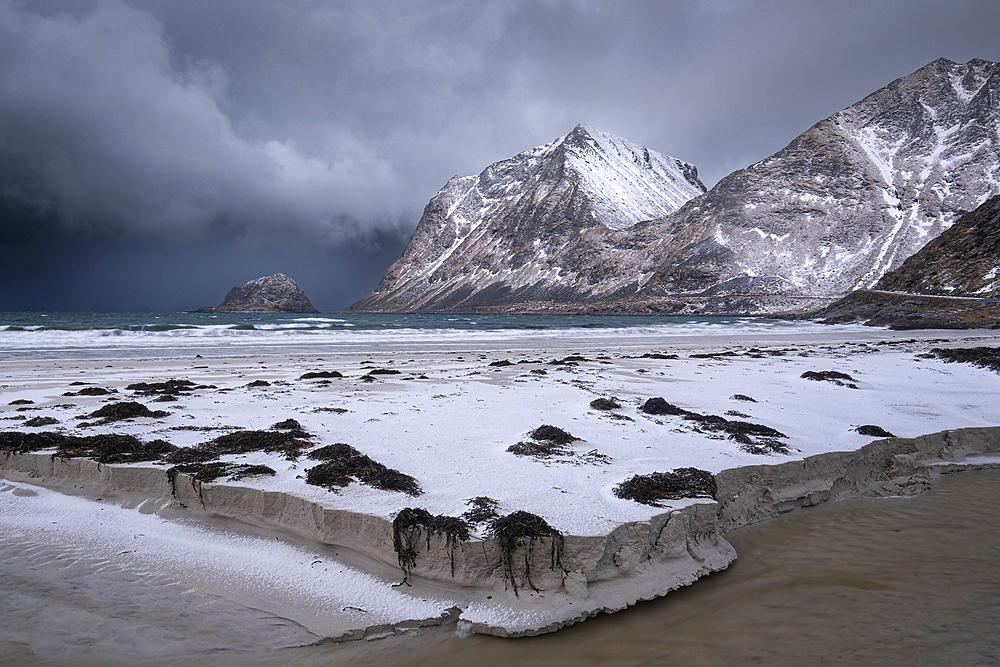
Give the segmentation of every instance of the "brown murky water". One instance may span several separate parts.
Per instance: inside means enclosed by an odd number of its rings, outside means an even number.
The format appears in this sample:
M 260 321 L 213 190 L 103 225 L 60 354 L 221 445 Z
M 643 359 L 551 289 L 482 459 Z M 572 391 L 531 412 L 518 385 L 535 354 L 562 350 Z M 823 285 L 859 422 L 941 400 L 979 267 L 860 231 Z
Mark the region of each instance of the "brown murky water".
M 685 589 L 618 614 L 603 615 L 551 635 L 514 640 L 477 636 L 461 639 L 449 628 L 388 640 L 254 652 L 232 651 L 202 653 L 156 665 L 406 665 L 442 667 L 472 665 L 560 666 L 613 665 L 796 665 L 1000 665 L 1000 469 L 948 475 L 938 480 L 930 493 L 914 498 L 848 500 L 795 513 L 735 532 L 729 538 L 741 556 L 728 570 L 706 578 Z M 0 659 L 3 664 L 47 664 L 22 651 Z M 68 664 L 99 664 L 100 656 L 90 655 Z

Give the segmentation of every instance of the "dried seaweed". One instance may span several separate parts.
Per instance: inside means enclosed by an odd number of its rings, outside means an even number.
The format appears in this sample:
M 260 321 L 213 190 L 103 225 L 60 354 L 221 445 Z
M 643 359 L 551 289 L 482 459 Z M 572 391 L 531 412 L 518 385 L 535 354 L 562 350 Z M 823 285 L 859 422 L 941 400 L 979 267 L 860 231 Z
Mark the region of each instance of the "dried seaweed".
M 685 498 L 716 497 L 717 488 L 714 476 L 709 472 L 695 468 L 688 467 L 675 469 L 671 472 L 656 472 L 646 475 L 634 475 L 614 487 L 612 491 L 617 497 L 653 506 L 662 506 L 661 501 Z
M 131 401 L 106 404 L 98 410 L 78 419 L 94 418 L 101 419 L 96 425 L 102 425 L 118 421 L 140 417 L 161 418 L 167 416 L 171 413 L 164 411 L 151 411 L 143 404 Z
M 465 501 L 471 507 L 461 515 L 469 524 L 479 524 L 494 520 L 500 517 L 497 510 L 499 510 L 499 502 L 486 496 L 479 496 Z
M 62 458 L 92 458 L 101 463 L 128 463 L 159 460 L 166 454 L 175 451 L 177 447 L 161 439 L 145 442 L 133 436 L 120 434 L 102 434 L 84 437 L 68 436 L 64 442 L 60 443 L 58 452 L 54 456 Z
M 397 470 L 389 468 L 365 455 L 345 443 L 335 443 L 310 452 L 308 457 L 325 462 L 306 470 L 306 483 L 326 488 L 333 491 L 348 485 L 354 480 L 366 485 L 383 490 L 401 492 L 414 497 L 421 495 L 422 491 L 414 478 Z
M 63 393 L 62 396 L 66 397 L 81 396 L 102 396 L 117 392 L 113 390 L 109 390 L 99 387 L 85 387 L 76 392 L 71 392 L 73 391 Z
M 642 413 L 653 415 L 685 415 L 687 411 L 677 406 L 667 402 L 661 397 L 655 397 L 647 400 L 640 409 Z
M 883 438 L 897 437 L 895 435 L 876 425 L 862 425 L 853 430 L 864 436 Z
M 669 403 L 659 396 L 647 400 L 640 410 L 648 414 L 682 416 L 685 420 L 697 422 L 698 426 L 696 430 L 712 433 L 723 433 L 740 444 L 741 449 L 750 453 L 759 455 L 788 452 L 788 446 L 776 439 L 788 436 L 770 427 L 743 421 L 732 420 L 716 415 L 706 415 L 687 410 Z
M 57 448 L 71 437 L 61 433 L 51 432 L 37 432 L 25 433 L 13 431 L 0 432 L 0 451 L 15 453 L 26 453 L 49 449 Z
M 963 363 L 968 363 L 981 368 L 985 368 L 1000 373 L 1000 348 L 992 347 L 978 347 L 974 348 L 953 348 L 949 349 L 933 348 L 930 352 L 948 363 L 958 362 Z
M 188 380 L 182 380 L 173 379 L 162 382 L 152 383 L 139 382 L 128 385 L 125 389 L 149 396 L 153 395 L 168 396 L 186 395 L 196 390 L 205 389 L 215 389 L 215 385 L 198 385 Z
M 49 416 L 40 416 L 25 421 L 23 425 L 27 427 L 39 427 L 51 425 L 59 423 L 59 420 Z
M 170 453 L 165 459 L 170 463 L 176 464 L 191 463 L 201 463 L 216 460 L 221 456 L 232 454 L 243 454 L 255 451 L 280 452 L 289 460 L 296 460 L 303 450 L 312 446 L 306 439 L 310 435 L 301 430 L 291 431 L 275 431 L 238 431 L 222 435 L 210 441 L 191 447 L 182 448 Z
M 838 386 L 845 386 L 854 389 L 859 389 L 854 383 L 858 381 L 848 374 L 836 371 L 828 370 L 830 371 L 807 371 L 800 376 L 801 378 L 816 381 L 827 381 L 832 382 Z
M 519 547 L 524 549 L 524 582 L 537 592 L 539 590 L 531 580 L 531 562 L 535 543 L 542 543 L 544 539 L 549 538 L 551 546 L 551 565 L 553 569 L 562 567 L 562 558 L 564 542 L 562 534 L 548 524 L 542 517 L 523 511 L 518 511 L 500 518 L 492 522 L 489 528 L 489 535 L 495 540 L 500 551 L 502 570 L 506 582 L 510 583 L 516 597 L 519 597 L 517 579 L 514 572 L 515 554 Z
M 416 546 L 422 533 L 425 539 L 427 552 L 431 547 L 431 537 L 438 534 L 444 535 L 449 553 L 452 577 L 454 576 L 455 554 L 461 543 L 470 540 L 469 525 L 461 518 L 444 515 L 433 516 L 428 511 L 418 508 L 403 508 L 393 520 L 393 543 L 399 564 L 404 574 L 403 583 L 409 583 L 412 569 L 416 564 L 418 553 Z
M 563 445 L 582 440 L 555 426 L 545 424 L 529 432 L 529 437 L 535 440 Z
M 610 399 L 601 397 L 590 402 L 590 408 L 597 410 L 608 411 L 621 408 L 621 405 L 614 399 Z
M 252 464 L 241 464 L 217 461 L 204 463 L 192 463 L 178 465 L 166 471 L 172 483 L 177 473 L 181 473 L 191 476 L 193 480 L 200 482 L 211 482 L 221 477 L 228 476 L 228 481 L 238 481 L 249 477 L 260 476 L 274 476 L 277 472 L 268 466 Z
M 521 441 L 508 447 L 506 451 L 519 456 L 529 456 L 543 458 L 560 455 L 565 455 L 571 453 L 571 450 L 562 445 L 549 442 L 542 442 Z
M 315 371 L 311 372 L 307 372 L 298 378 L 300 380 L 304 380 L 324 378 L 341 378 L 343 377 L 342 373 L 335 371 Z

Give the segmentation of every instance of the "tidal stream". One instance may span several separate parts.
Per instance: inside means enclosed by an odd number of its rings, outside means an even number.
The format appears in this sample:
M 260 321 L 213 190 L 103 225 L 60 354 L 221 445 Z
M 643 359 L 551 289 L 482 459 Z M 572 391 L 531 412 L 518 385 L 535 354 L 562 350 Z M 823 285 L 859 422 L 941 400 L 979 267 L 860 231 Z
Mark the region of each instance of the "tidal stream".
M 740 557 L 730 568 L 662 598 L 616 614 L 602 615 L 547 636 L 510 640 L 481 636 L 459 638 L 452 627 L 378 641 L 282 648 L 276 646 L 304 638 L 280 619 L 242 610 L 217 609 L 191 591 L 173 595 L 167 585 L 155 596 L 120 585 L 113 597 L 85 587 L 29 586 L 19 564 L 7 558 L 0 569 L 0 622 L 0 665 L 72 665 L 127 664 L 219 666 L 254 665 L 317 666 L 321 665 L 508 666 L 668 665 L 701 666 L 732 665 L 1000 665 L 1000 469 L 949 474 L 937 480 L 931 492 L 914 498 L 852 499 L 792 513 L 728 535 Z M 149 633 L 149 642 L 172 641 L 173 657 L 128 656 L 106 633 L 116 632 L 132 641 L 138 628 Z M 30 575 L 42 582 L 71 564 L 49 559 Z M 32 610 L 30 627 L 20 614 Z

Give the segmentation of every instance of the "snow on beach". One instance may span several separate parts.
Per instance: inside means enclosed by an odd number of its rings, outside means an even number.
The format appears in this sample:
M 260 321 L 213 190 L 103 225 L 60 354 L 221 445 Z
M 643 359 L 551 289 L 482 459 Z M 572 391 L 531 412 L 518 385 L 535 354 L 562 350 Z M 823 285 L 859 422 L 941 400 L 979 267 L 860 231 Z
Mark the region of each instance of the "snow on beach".
M 181 591 L 190 588 L 297 621 L 318 637 L 333 636 L 356 627 L 436 617 L 453 605 L 446 601 L 426 601 L 399 593 L 383 580 L 337 562 L 324 554 L 276 540 L 217 530 L 191 520 L 162 518 L 155 513 L 163 508 L 137 506 L 132 509 L 63 494 L 40 487 L 14 482 L 0 482 L 0 507 L 5 533 L 3 541 L 8 552 L 10 543 L 30 544 L 34 550 L 58 550 L 59 559 L 69 562 L 84 558 L 129 572 L 142 583 L 145 578 L 170 578 Z
M 299 346 L 293 355 L 225 355 L 220 347 L 159 359 L 125 358 L 116 362 L 42 358 L 4 361 L 0 398 L 0 431 L 66 430 L 68 434 L 127 433 L 148 441 L 158 437 L 179 446 L 194 446 L 237 428 L 263 429 L 292 418 L 314 437 L 313 448 L 343 442 L 384 465 L 414 477 L 424 493 L 416 497 L 353 483 L 335 492 L 305 484 L 305 470 L 316 462 L 260 452 L 224 456 L 222 460 L 270 466 L 277 474 L 223 483 L 289 493 L 331 507 L 391 518 L 404 507 L 423 507 L 433 514 L 462 515 L 472 497 L 487 496 L 498 501 L 500 515 L 521 509 L 542 516 L 552 527 L 570 535 L 604 535 L 621 523 L 646 520 L 664 510 L 617 498 L 612 489 L 630 476 L 691 466 L 714 472 L 746 465 L 778 463 L 824 452 L 856 449 L 872 441 L 855 428 L 873 424 L 898 436 L 915 436 L 953 428 L 997 425 L 1000 418 L 1000 374 L 966 364 L 947 363 L 927 352 L 936 346 L 997 345 L 995 333 L 891 332 L 852 326 L 764 335 L 759 331 L 704 333 L 686 339 L 596 331 L 566 339 L 503 332 L 397 344 L 390 339 L 368 347 Z M 318 557 L 339 571 L 317 573 L 312 552 L 276 541 L 240 536 L 114 505 L 69 498 L 36 488 L 37 496 L 14 494 L 11 483 L 1 496 L 3 521 L 41 541 L 46 519 L 65 511 L 74 521 L 60 523 L 67 550 L 96 551 L 143 567 L 155 553 L 166 571 L 181 573 L 194 567 L 225 596 L 237 601 L 254 596 L 278 600 L 267 610 L 294 619 L 322 635 L 335 634 L 330 610 L 366 609 L 367 618 L 342 621 L 352 628 L 439 615 L 452 600 L 408 597 L 383 580 L 344 566 L 327 552 Z M 639 408 L 654 396 L 689 412 L 758 424 L 780 432 L 778 454 L 761 454 L 682 415 L 648 415 Z M 580 439 L 550 458 L 518 456 L 506 450 L 543 424 L 552 424 Z M 170 415 L 82 427 L 77 417 L 122 400 L 136 400 Z M 126 388 L 128 384 L 182 379 L 209 386 L 161 403 Z M 127 538 L 141 532 L 157 542 L 155 550 L 124 553 L 139 546 Z M 851 377 L 839 383 L 802 378 L 803 373 L 829 371 Z M 86 386 L 115 391 L 105 396 L 65 396 Z M 614 399 L 622 407 L 603 411 L 589 406 L 597 398 Z M 22 422 L 40 416 L 56 418 L 57 424 L 31 428 Z M 467 613 L 501 619 L 505 609 L 467 609 Z M 344 377 L 300 379 L 314 371 L 339 371 Z M 666 507 L 679 507 L 692 501 L 672 501 Z M 112 511 L 115 522 L 99 520 Z
M 950 428 L 995 425 L 1000 417 L 1000 376 L 988 370 L 917 357 L 936 343 L 908 342 L 707 346 L 685 350 L 662 346 L 638 349 L 607 347 L 576 350 L 582 359 L 552 364 L 574 356 L 563 351 L 471 352 L 456 344 L 452 353 L 420 351 L 259 360 L 210 359 L 110 364 L 26 362 L 8 370 L 0 405 L 19 398 L 34 401 L 27 412 L 4 406 L 5 431 L 20 427 L 14 416 L 53 416 L 60 424 L 32 430 L 70 429 L 79 433 L 116 432 L 190 447 L 227 431 L 219 427 L 263 429 L 291 417 L 316 437 L 315 446 L 344 442 L 387 466 L 415 477 L 424 492 L 418 499 L 353 483 L 336 494 L 304 483 L 304 470 L 314 463 L 261 452 L 223 458 L 271 466 L 277 475 L 232 483 L 290 492 L 332 506 L 387 517 L 406 506 L 422 506 L 434 514 L 461 515 L 468 499 L 484 495 L 499 501 L 503 513 L 522 509 L 542 516 L 560 531 L 583 535 L 603 534 L 621 522 L 648 519 L 652 508 L 614 497 L 611 489 L 629 476 L 690 466 L 714 472 L 738 466 L 778 462 L 824 452 L 856 449 L 872 440 L 851 429 L 874 424 L 896 435 L 911 437 Z M 681 416 L 643 414 L 638 408 L 650 397 L 661 397 L 687 411 L 765 425 L 786 435 L 788 454 L 752 455 L 732 440 L 703 430 Z M 582 440 L 572 443 L 571 454 L 544 459 L 512 455 L 506 450 L 542 424 L 552 424 Z M 162 419 L 141 418 L 77 430 L 76 416 L 128 398 L 171 413 Z M 125 389 L 128 384 L 173 378 L 214 386 L 169 403 L 155 404 Z M 103 397 L 64 397 L 74 379 L 119 392 Z M 801 378 L 804 372 L 833 370 L 853 377 L 857 388 Z M 593 410 L 588 404 L 598 397 L 615 397 L 622 407 L 613 411 Z M 303 373 L 336 369 L 344 378 L 299 380 Z M 641 358 L 647 354 L 677 354 L 678 359 Z M 270 386 L 247 387 L 254 380 L 270 382 Z M 370 374 L 373 368 L 399 374 Z

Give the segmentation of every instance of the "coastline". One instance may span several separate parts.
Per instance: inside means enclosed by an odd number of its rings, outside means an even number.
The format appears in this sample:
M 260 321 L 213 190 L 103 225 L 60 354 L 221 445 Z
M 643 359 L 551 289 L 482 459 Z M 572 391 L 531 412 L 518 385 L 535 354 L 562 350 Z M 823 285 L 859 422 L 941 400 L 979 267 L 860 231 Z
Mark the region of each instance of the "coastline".
M 505 437 L 494 437 L 491 447 L 498 450 L 494 460 L 520 469 L 541 471 L 543 476 L 561 470 L 598 472 L 602 468 L 578 461 L 521 461 L 502 450 L 527 428 L 552 414 L 576 415 L 560 421 L 576 434 L 585 433 L 586 446 L 600 445 L 619 463 L 637 472 L 651 472 L 645 465 L 661 469 L 666 460 L 677 460 L 673 468 L 693 462 L 696 456 L 718 476 L 722 509 L 717 530 L 714 501 L 679 501 L 666 510 L 631 504 L 613 498 L 598 499 L 598 508 L 617 507 L 617 515 L 595 525 L 593 521 L 570 518 L 574 512 L 587 512 L 578 505 L 554 511 L 545 518 L 566 535 L 570 558 L 590 559 L 574 571 L 586 575 L 581 591 L 578 576 L 567 586 L 566 573 L 539 589 L 547 594 L 547 604 L 553 607 L 530 623 L 495 622 L 499 617 L 495 605 L 480 621 L 471 613 L 464 630 L 499 634 L 531 634 L 555 628 L 598 612 L 620 609 L 636 601 L 663 594 L 712 570 L 724 567 L 733 558 L 723 534 L 732 528 L 797 507 L 852 495 L 896 495 L 926 489 L 930 474 L 948 461 L 961 461 L 965 456 L 995 449 L 996 434 L 980 427 L 989 425 L 991 413 L 987 406 L 969 416 L 969 395 L 955 394 L 956 388 L 970 381 L 978 383 L 972 394 L 978 395 L 984 407 L 1000 389 L 993 373 L 958 364 L 945 366 L 939 361 L 918 360 L 918 354 L 949 336 L 952 344 L 964 344 L 965 334 L 933 332 L 923 338 L 896 338 L 877 331 L 872 344 L 847 344 L 844 350 L 824 350 L 829 340 L 801 341 L 791 361 L 788 352 L 782 357 L 728 357 L 723 354 L 735 346 L 730 340 L 688 345 L 657 345 L 657 349 L 681 358 L 667 361 L 662 375 L 651 378 L 649 371 L 638 374 L 639 366 L 649 366 L 656 360 L 639 356 L 646 347 L 615 347 L 612 340 L 595 349 L 571 344 L 572 351 L 582 353 L 589 360 L 561 372 L 558 366 L 532 366 L 547 369 L 561 381 L 548 382 L 548 388 L 537 394 L 552 402 L 529 400 L 519 409 L 508 391 L 535 388 L 524 367 L 490 367 L 488 364 L 502 356 L 482 349 L 486 359 L 470 356 L 475 346 L 434 346 L 432 350 L 396 351 L 389 360 L 385 351 L 353 357 L 346 353 L 324 354 L 325 363 L 349 370 L 370 359 L 374 366 L 389 366 L 391 361 L 403 368 L 420 366 L 429 379 L 408 382 L 391 378 L 362 387 L 353 384 L 320 387 L 299 384 L 294 380 L 302 369 L 316 364 L 315 359 L 265 359 L 263 363 L 222 358 L 184 362 L 164 360 L 131 363 L 132 368 L 115 368 L 102 379 L 97 362 L 7 362 L 8 378 L 24 383 L 18 386 L 4 387 L 4 397 L 25 394 L 30 383 L 40 398 L 49 398 L 53 405 L 69 378 L 84 375 L 98 384 L 111 385 L 110 374 L 118 378 L 118 384 L 140 375 L 161 380 L 183 373 L 244 381 L 252 365 L 258 367 L 255 374 L 287 385 L 276 384 L 276 393 L 287 395 L 276 402 L 301 403 L 304 397 L 321 398 L 329 405 L 331 395 L 342 401 L 353 400 L 348 409 L 359 410 L 368 402 L 371 416 L 367 413 L 356 416 L 361 425 L 366 419 L 385 419 L 384 408 L 405 396 L 416 409 L 443 419 L 443 413 L 472 411 L 480 400 L 493 399 L 492 410 L 502 406 L 511 414 L 485 425 L 495 433 L 501 423 L 513 432 Z M 977 420 L 980 430 L 955 430 L 963 425 L 958 423 L 944 423 L 951 434 L 867 443 L 871 441 L 855 434 L 850 441 L 821 430 L 825 427 L 823 414 L 816 414 L 808 427 L 795 432 L 787 426 L 801 420 L 806 412 L 815 411 L 817 397 L 784 398 L 781 405 L 773 405 L 753 417 L 791 432 L 787 436 L 793 451 L 789 455 L 756 456 L 731 451 L 732 442 L 720 441 L 692 431 L 680 433 L 685 424 L 668 418 L 644 418 L 635 408 L 620 411 L 634 422 L 636 439 L 655 429 L 651 442 L 671 442 L 671 447 L 679 450 L 657 460 L 641 454 L 627 464 L 624 460 L 636 443 L 624 449 L 611 449 L 610 434 L 620 427 L 599 414 L 581 414 L 580 397 L 608 393 L 600 390 L 613 383 L 624 402 L 625 389 L 632 395 L 675 395 L 667 397 L 694 409 L 707 409 L 709 393 L 719 394 L 718 387 L 706 393 L 704 385 L 726 384 L 723 399 L 736 390 L 732 384 L 735 377 L 764 373 L 768 367 L 782 366 L 780 374 L 798 394 L 814 389 L 812 384 L 799 380 L 798 372 L 790 372 L 800 364 L 837 364 L 855 372 L 866 382 L 858 391 L 816 383 L 816 392 L 832 401 L 834 396 L 847 397 L 853 391 L 866 394 L 863 402 L 878 401 L 878 407 L 893 406 L 904 413 L 900 421 L 906 422 L 906 396 L 892 395 L 894 385 L 884 386 L 889 378 L 874 379 L 872 375 L 911 359 L 914 368 L 952 374 L 941 393 L 930 386 L 911 393 L 909 410 L 926 403 L 926 393 L 939 393 L 951 408 L 935 416 L 923 415 L 924 424 L 960 421 L 964 412 L 966 421 Z M 365 489 L 355 484 L 338 494 L 306 488 L 293 494 L 307 504 L 320 500 L 355 507 L 323 509 L 341 516 L 336 522 L 348 527 L 328 533 L 315 531 L 316 521 L 303 530 L 302 517 L 315 515 L 303 505 L 292 512 L 286 502 L 279 512 L 275 499 L 285 491 L 259 483 L 176 484 L 176 490 L 165 483 L 164 467 L 144 466 L 157 472 L 161 481 L 131 480 L 125 471 L 143 468 L 139 463 L 132 466 L 100 465 L 78 458 L 63 462 L 76 478 L 63 480 L 63 490 L 103 498 L 116 486 L 123 493 L 119 501 L 138 505 L 138 496 L 161 498 L 175 506 L 184 503 L 203 516 L 216 515 L 245 523 L 274 536 L 292 534 L 294 540 L 352 548 L 356 564 L 391 575 L 396 554 L 391 550 L 391 532 L 386 531 L 394 507 L 400 507 L 400 495 Z M 525 601 L 503 594 L 504 585 L 495 576 L 492 581 L 483 578 L 481 567 L 460 560 L 458 580 L 480 585 L 469 587 L 463 600 L 462 588 L 449 581 L 447 545 L 439 539 L 429 549 L 436 557 L 418 560 L 416 590 L 410 592 L 464 603 L 467 611 L 474 595 L 489 591 L 498 600 L 502 599 L 508 610 L 526 611 Z M 233 381 L 228 387 L 217 381 L 220 390 L 230 389 L 230 396 L 206 392 L 208 400 L 184 399 L 185 409 L 200 426 L 241 415 L 216 407 L 241 390 Z M 764 508 L 755 502 L 756 513 L 748 511 L 746 505 L 728 501 L 729 490 L 759 481 L 763 469 L 783 470 L 779 492 L 773 478 L 768 481 L 769 494 L 760 486 L 753 487 L 764 497 L 769 496 Z M 21 468 L 21 474 L 42 476 L 43 485 L 52 485 L 56 469 L 39 467 L 40 465 L 56 465 L 50 454 L 23 455 L 15 462 L 9 455 L 6 459 L 7 477 L 18 477 L 8 469 Z M 444 512 L 455 515 L 463 508 L 443 496 L 433 496 L 437 482 L 424 482 L 426 474 L 416 474 L 429 491 L 427 497 L 408 499 L 413 507 L 426 503 L 433 513 Z M 384 636 L 413 628 L 402 621 L 352 628 L 340 635 L 344 639 Z M 431 410 L 430 396 L 437 396 L 442 385 L 466 390 L 436 413 Z M 164 433 L 164 424 L 119 422 L 118 429 L 152 437 L 154 433 Z M 818 430 L 830 440 L 810 451 L 804 433 Z M 800 406 L 802 414 L 778 423 L 774 415 Z M 169 431 L 175 437 L 188 437 L 192 444 L 205 435 L 196 431 Z M 774 401 L 790 392 L 779 383 L 764 381 L 757 386 L 783 389 L 774 393 Z M 379 431 L 377 422 L 368 423 L 368 438 L 385 437 L 393 432 Z M 648 555 L 658 549 L 668 565 L 658 570 Z M 355 430 L 350 442 L 364 451 L 372 451 Z M 374 518 L 366 522 L 356 507 L 370 507 Z M 367 536 L 367 544 L 350 543 L 350 533 Z M 540 548 L 533 563 L 537 561 L 540 569 L 549 552 Z M 408 620 L 419 624 L 442 621 L 434 616 Z M 689 451 L 676 444 L 693 441 L 701 451 Z M 89 476 L 92 488 L 70 488 Z M 437 431 L 437 437 L 447 440 L 456 431 Z M 737 466 L 728 468 L 721 462 L 738 457 Z M 717 351 L 718 356 L 698 358 L 691 355 Z M 662 533 L 668 532 L 674 540 L 659 544 Z M 744 488 L 737 494 L 745 500 L 753 495 Z M 672 512 L 675 518 L 670 531 L 664 531 Z M 899 426 L 885 420 L 883 425 L 896 432 Z M 716 447 L 716 455 L 706 456 L 705 447 Z M 600 364 L 596 357 L 606 355 L 610 364 Z M 521 503 L 504 499 L 510 510 Z M 20 477 L 35 485 L 40 477 Z M 468 413 L 455 420 L 461 425 L 468 420 Z M 582 419 L 591 431 L 580 431 L 584 424 L 573 424 Z M 450 612 L 444 622 L 455 620 L 458 614 Z M 322 436 L 322 445 L 338 436 Z M 828 406 L 827 411 L 839 412 L 839 405 Z M 858 445 L 837 448 L 845 442 L 854 442 Z M 5 421 L 3 431 L 16 425 Z M 607 481 L 600 482 L 602 489 L 612 486 Z M 320 431 L 303 420 L 308 430 Z M 569 603 L 579 608 L 568 614 Z M 576 495 L 578 488 L 569 485 L 568 490 Z M 575 584 L 577 596 L 567 593 Z M 548 349 L 535 349 L 532 352 L 544 354 Z M 487 394 L 472 391 L 472 384 Z M 268 412 L 257 405 L 253 412 Z M 350 429 L 340 429 L 340 434 L 349 435 Z M 763 389 L 756 390 L 762 404 Z M 481 545 L 480 535 L 471 544 Z M 597 565 L 604 558 L 603 573 Z M 882 339 L 886 349 L 876 347 Z M 677 398 L 679 388 L 685 401 Z M 613 366 L 610 373 L 601 366 Z M 527 480 L 526 487 L 539 480 Z M 377 459 L 389 449 L 379 451 Z M 100 400 L 89 401 L 98 407 Z M 413 459 L 398 459 L 412 464 Z M 707 378 L 696 378 L 695 375 L 708 375 Z M 911 431 L 905 435 L 922 435 Z

